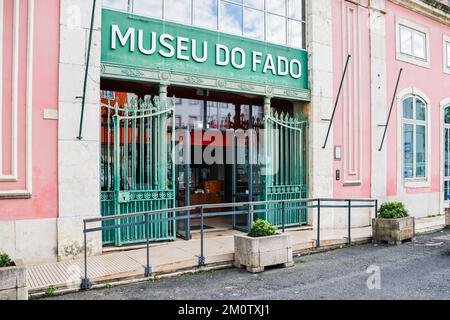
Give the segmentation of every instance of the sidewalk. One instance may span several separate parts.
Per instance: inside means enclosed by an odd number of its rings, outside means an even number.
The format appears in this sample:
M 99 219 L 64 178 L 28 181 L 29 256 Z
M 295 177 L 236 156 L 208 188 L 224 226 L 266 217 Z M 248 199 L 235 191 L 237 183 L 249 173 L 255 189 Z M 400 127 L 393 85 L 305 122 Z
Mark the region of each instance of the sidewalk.
M 198 257 L 200 253 L 200 240 L 196 236 L 190 241 L 177 240 L 177 241 L 158 244 L 153 244 L 150 249 L 150 261 L 154 276 L 207 269 L 231 266 L 234 260 L 234 246 L 233 235 L 240 232 L 230 230 L 213 237 L 209 234 L 205 238 L 204 246 L 206 262 L 206 267 L 198 268 Z M 144 278 L 144 268 L 146 264 L 146 249 L 136 249 L 134 250 L 113 252 L 88 258 L 88 275 L 92 284 L 107 285 L 111 282 Z M 78 289 L 80 285 L 80 277 L 84 271 L 84 263 L 83 259 L 31 266 L 28 270 L 28 286 L 30 294 L 45 292 L 50 285 L 62 290 L 67 289 Z M 288 231 L 292 238 L 294 254 L 315 249 L 316 230 L 312 230 Z M 321 230 L 321 247 L 344 245 L 347 243 L 347 229 L 338 230 Z M 416 233 L 431 232 L 444 226 L 444 216 L 434 218 L 416 219 Z M 352 228 L 352 242 L 369 242 L 371 238 L 371 227 Z

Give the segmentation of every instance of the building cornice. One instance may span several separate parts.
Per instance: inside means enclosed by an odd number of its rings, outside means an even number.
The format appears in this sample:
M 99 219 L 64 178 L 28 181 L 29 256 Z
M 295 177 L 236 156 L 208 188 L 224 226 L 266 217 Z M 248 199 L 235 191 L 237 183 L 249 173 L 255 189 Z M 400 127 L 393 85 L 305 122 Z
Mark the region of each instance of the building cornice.
M 421 0 L 423 1 L 415 0 L 388 0 L 395 4 L 399 5 L 416 12 L 429 18 L 444 24 L 450 27 L 450 7 L 442 3 L 435 0 Z

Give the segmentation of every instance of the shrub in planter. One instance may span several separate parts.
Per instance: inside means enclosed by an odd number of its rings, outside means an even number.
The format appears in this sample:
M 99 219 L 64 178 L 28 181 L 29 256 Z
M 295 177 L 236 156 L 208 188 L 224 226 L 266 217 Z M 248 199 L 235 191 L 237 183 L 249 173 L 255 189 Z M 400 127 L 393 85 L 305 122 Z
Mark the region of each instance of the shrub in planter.
M 0 300 L 28 300 L 27 278 L 27 274 L 26 269 L 24 263 L 20 260 L 12 261 L 10 257 L 5 253 L 0 252 Z
M 405 206 L 402 202 L 389 202 L 381 205 L 379 212 L 378 218 L 383 219 L 398 219 L 408 217 L 408 211 Z
M 278 265 L 285 267 L 293 266 L 293 262 L 292 247 L 290 235 L 277 233 L 277 228 L 264 220 L 258 220 L 254 222 L 253 227 L 248 235 L 235 235 L 235 266 L 239 268 L 246 267 L 249 272 L 255 273 L 264 271 L 265 267 L 269 266 Z
M 373 229 L 373 239 L 374 243 L 388 242 L 390 244 L 400 244 L 405 240 L 414 240 L 415 236 L 415 222 L 414 217 L 410 217 L 406 208 L 402 202 L 389 202 L 383 204 L 380 208 L 378 212 L 379 213 L 378 218 L 374 219 L 372 227 Z
M 9 256 L 5 253 L 0 252 L 0 268 L 9 267 L 12 263 L 12 262 Z
M 277 228 L 265 220 L 259 219 L 253 223 L 253 225 L 252 229 L 248 235 L 248 236 L 253 237 L 263 237 L 275 235 L 277 232 Z

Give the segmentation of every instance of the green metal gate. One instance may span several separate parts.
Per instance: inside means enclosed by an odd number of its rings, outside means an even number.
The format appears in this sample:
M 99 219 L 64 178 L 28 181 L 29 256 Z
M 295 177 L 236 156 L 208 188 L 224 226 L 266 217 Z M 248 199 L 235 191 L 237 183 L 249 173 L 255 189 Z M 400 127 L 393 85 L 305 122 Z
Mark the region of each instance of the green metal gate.
M 307 141 L 308 121 L 300 114 L 293 117 L 288 114 L 283 113 L 279 114 L 275 112 L 265 116 L 265 156 L 266 162 L 265 166 L 266 170 L 265 177 L 265 199 L 269 201 L 275 200 L 304 199 L 308 197 L 308 168 Z M 308 222 L 307 209 L 291 209 L 289 207 L 298 206 L 298 203 L 292 205 L 286 204 L 285 226 L 293 226 L 306 225 Z M 263 218 L 275 225 L 280 226 L 282 225 L 281 205 L 276 204 L 267 207 Z
M 151 98 L 144 100 L 132 100 L 122 108 L 116 103 L 102 104 L 102 119 L 101 182 L 102 186 L 101 197 L 101 216 L 117 215 L 171 208 L 175 206 L 175 172 L 171 154 L 175 144 L 173 131 L 175 127 L 174 104 L 168 107 L 166 102 L 160 102 L 156 97 L 152 103 Z M 139 225 L 103 232 L 103 244 L 113 244 L 118 246 L 146 241 L 145 225 Z M 159 222 L 151 224 L 150 237 L 151 241 L 170 240 L 175 239 L 175 222 Z M 132 223 L 143 221 L 143 218 L 122 219 L 120 223 Z M 151 219 L 161 219 L 170 217 L 166 214 L 151 217 Z M 119 223 L 119 221 L 105 222 L 105 225 Z

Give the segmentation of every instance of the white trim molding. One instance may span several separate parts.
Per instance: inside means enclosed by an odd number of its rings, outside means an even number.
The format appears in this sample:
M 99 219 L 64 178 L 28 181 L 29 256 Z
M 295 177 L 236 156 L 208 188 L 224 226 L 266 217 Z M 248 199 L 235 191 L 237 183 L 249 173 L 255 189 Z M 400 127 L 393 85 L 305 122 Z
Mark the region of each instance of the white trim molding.
M 396 41 L 396 59 L 405 62 L 413 64 L 421 67 L 430 68 L 430 34 L 428 28 L 405 19 L 396 16 L 395 21 L 395 25 L 396 31 L 395 35 Z M 425 35 L 425 50 L 426 58 L 424 59 L 419 58 L 412 55 L 409 55 L 401 52 L 401 26 L 412 29 Z
M 398 195 L 404 194 L 404 189 L 427 188 L 431 187 L 431 166 L 430 162 L 431 158 L 431 134 L 432 122 L 431 111 L 432 107 L 430 98 L 423 92 L 419 89 L 414 87 L 408 87 L 399 92 L 397 96 L 397 155 L 398 153 L 397 161 L 398 191 Z M 426 178 L 422 179 L 410 180 L 404 178 L 403 161 L 403 100 L 409 96 L 418 97 L 426 103 L 427 116 L 426 114 L 426 129 L 427 139 L 426 154 L 427 158 L 426 173 Z
M 32 193 L 32 112 L 33 90 L 33 70 L 34 36 L 35 0 L 28 0 L 27 52 L 26 99 L 26 168 L 26 186 L 25 190 L 14 190 L 0 191 L 0 197 L 29 197 Z M 12 114 L 12 142 L 11 159 L 12 171 L 10 175 L 2 175 L 2 169 L 0 166 L 0 182 L 18 182 L 18 100 L 19 90 L 18 86 L 19 76 L 19 59 L 20 45 L 19 41 L 20 31 L 20 5 L 19 1 L 14 1 L 13 43 L 13 71 Z M 0 135 L 0 149 L 2 149 L 2 138 Z M 2 8 L 3 6 L 3 0 L 0 0 Z
M 450 65 L 448 65 L 448 62 L 450 58 L 450 49 L 448 49 L 450 45 L 450 35 L 443 35 L 443 69 L 444 73 L 449 74 L 450 74 Z

